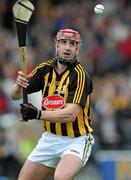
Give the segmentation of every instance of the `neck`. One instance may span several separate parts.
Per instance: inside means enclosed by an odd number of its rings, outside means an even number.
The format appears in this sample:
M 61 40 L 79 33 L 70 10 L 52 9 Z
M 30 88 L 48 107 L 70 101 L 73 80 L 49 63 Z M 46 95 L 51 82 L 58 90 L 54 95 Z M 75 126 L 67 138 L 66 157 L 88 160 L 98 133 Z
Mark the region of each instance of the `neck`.
M 59 63 L 58 61 L 57 63 L 56 70 L 58 73 L 59 74 L 60 74 L 66 70 L 67 66 Z

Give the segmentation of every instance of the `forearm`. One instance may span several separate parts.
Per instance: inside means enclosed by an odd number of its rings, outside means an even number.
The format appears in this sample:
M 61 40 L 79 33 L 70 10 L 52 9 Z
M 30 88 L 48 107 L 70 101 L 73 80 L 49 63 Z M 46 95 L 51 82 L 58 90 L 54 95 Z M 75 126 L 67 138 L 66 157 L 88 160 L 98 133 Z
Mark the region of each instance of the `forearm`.
M 42 111 L 41 114 L 41 119 L 44 120 L 54 123 L 55 122 L 59 122 L 63 123 L 66 122 L 70 122 L 74 120 L 73 118 L 73 114 L 67 113 L 61 113 L 58 111 Z
M 21 99 L 22 97 L 23 88 L 18 85 L 19 84 L 14 84 L 14 85 L 11 92 L 11 97 L 15 100 Z
M 76 118 L 77 117 L 79 112 L 80 112 L 81 108 L 78 104 L 67 104 L 65 105 L 67 106 L 62 109 L 57 110 L 53 111 L 47 111 L 39 110 L 34 106 L 30 103 L 24 103 L 20 105 L 21 107 L 20 109 L 23 119 L 27 121 L 27 120 L 32 119 L 40 119 L 46 121 L 52 122 L 54 123 L 61 122 L 59 123 L 69 122 L 73 122 Z
M 80 107 L 78 106 L 75 107 L 75 111 L 74 108 L 73 106 L 73 108 L 68 106 L 69 107 L 66 107 L 63 109 L 58 110 L 54 111 L 41 111 L 41 118 L 39 118 L 50 122 L 62 122 L 60 123 L 69 122 L 73 122 L 76 118 L 80 110 Z

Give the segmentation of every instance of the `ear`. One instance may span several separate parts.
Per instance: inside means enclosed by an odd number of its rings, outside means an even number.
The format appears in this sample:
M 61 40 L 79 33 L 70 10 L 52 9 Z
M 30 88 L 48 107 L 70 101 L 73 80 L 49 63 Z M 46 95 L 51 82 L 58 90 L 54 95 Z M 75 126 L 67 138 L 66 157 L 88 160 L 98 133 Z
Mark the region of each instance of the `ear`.
M 80 45 L 78 45 L 76 49 L 77 53 L 77 55 L 80 49 Z
M 58 41 L 54 41 L 56 42 L 55 45 L 56 50 L 59 46 L 59 45 Z

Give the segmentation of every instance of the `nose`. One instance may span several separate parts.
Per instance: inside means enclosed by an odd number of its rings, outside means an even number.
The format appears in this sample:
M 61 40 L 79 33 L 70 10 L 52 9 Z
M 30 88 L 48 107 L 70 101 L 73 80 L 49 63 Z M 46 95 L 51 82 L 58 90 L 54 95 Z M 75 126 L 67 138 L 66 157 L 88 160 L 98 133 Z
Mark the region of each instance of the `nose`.
M 68 41 L 67 41 L 65 45 L 65 48 L 66 50 L 70 49 L 70 45 Z

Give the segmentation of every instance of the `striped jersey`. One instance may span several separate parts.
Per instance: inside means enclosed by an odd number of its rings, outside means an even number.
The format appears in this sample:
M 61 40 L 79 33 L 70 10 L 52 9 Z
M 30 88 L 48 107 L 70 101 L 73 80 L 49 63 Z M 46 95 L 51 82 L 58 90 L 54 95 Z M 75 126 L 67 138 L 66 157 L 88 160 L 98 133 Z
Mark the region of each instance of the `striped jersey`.
M 46 61 L 37 66 L 32 72 L 32 77 L 29 83 L 28 90 L 28 94 L 30 94 L 34 92 L 42 91 L 42 110 L 47 111 L 54 111 L 54 114 L 56 109 L 64 108 L 65 103 L 75 103 L 80 105 L 81 109 L 75 121 L 71 122 L 60 123 L 60 122 L 53 123 L 48 121 L 49 120 L 42 120 L 42 126 L 46 131 L 62 136 L 77 137 L 79 136 L 88 134 L 88 133 L 93 131 L 93 128 L 91 126 L 91 122 L 89 117 L 90 111 L 90 95 L 93 89 L 92 82 L 87 73 L 80 63 L 76 61 L 71 65 L 63 72 L 59 75 L 55 69 L 57 63 L 55 59 L 52 60 Z

